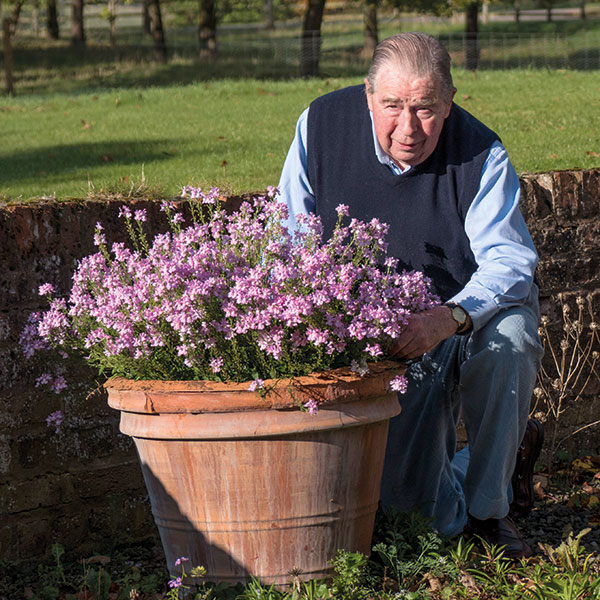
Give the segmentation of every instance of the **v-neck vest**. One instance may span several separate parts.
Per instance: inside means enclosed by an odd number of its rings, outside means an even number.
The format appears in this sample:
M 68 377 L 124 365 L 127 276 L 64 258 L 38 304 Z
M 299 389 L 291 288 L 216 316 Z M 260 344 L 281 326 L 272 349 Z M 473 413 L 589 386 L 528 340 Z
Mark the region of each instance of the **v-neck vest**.
M 309 180 L 316 198 L 316 212 L 322 219 L 326 239 L 330 236 L 337 218 L 335 208 L 341 203 L 349 206 L 350 216 L 366 221 L 376 218 L 390 226 L 387 238 L 389 255 L 399 259 L 399 269 L 414 269 L 422 271 L 432 280 L 434 290 L 445 301 L 463 288 L 477 267 L 464 227 L 465 217 L 478 189 L 483 165 L 493 142 L 499 139 L 497 135 L 459 106 L 453 104 L 434 152 L 423 162 L 401 175 L 394 174 L 389 167 L 379 162 L 374 150 L 372 127 L 364 85 L 341 89 L 318 98 L 310 104 L 307 128 L 307 167 Z

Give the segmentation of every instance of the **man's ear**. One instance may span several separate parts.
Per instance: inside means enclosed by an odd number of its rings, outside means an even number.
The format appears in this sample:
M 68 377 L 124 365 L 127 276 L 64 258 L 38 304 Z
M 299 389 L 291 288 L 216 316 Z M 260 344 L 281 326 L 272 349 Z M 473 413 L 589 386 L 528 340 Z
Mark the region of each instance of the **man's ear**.
M 453 88 L 451 92 L 450 98 L 447 105 L 447 111 L 444 118 L 447 118 L 449 115 L 451 110 L 453 99 L 458 89 L 454 88 Z
M 367 78 L 365 78 L 364 81 L 366 92 L 367 101 L 369 110 L 372 112 L 373 111 L 372 104 L 373 98 L 371 89 Z

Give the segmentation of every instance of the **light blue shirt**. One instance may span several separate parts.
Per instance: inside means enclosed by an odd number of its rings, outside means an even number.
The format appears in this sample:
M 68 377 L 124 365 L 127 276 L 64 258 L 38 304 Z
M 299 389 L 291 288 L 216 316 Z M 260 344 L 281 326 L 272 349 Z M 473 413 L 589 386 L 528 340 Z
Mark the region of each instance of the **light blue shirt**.
M 474 330 L 479 329 L 502 308 L 524 304 L 530 295 L 538 257 L 531 238 L 519 208 L 520 184 L 515 170 L 509 160 L 506 150 L 500 142 L 493 143 L 483 166 L 478 190 L 465 218 L 465 230 L 478 267 L 465 287 L 450 300 L 462 306 L 471 316 Z M 286 158 L 279 183 L 281 201 L 287 204 L 290 216 L 288 223 L 291 232 L 296 226 L 296 215 L 315 211 L 316 201 L 307 173 L 307 107 L 298 120 L 294 138 Z M 387 165 L 400 177 L 405 173 L 381 148 L 373 128 L 374 151 L 380 162 Z M 357 218 L 361 215 L 350 215 Z

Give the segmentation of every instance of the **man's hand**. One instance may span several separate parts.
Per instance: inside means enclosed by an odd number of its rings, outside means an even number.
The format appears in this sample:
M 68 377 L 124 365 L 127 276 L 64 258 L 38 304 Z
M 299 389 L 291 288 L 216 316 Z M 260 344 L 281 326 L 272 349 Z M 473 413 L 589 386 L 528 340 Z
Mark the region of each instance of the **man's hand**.
M 392 348 L 391 356 L 409 359 L 418 357 L 434 348 L 437 344 L 456 333 L 457 325 L 451 314 L 451 310 L 448 306 L 442 305 L 429 310 L 412 314 L 405 329 Z

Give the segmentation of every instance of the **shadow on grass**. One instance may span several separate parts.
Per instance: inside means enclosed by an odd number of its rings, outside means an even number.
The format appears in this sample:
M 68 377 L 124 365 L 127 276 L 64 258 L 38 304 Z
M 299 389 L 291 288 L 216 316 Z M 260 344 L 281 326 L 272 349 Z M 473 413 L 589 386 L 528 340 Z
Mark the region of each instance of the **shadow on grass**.
M 81 169 L 95 168 L 116 163 L 120 165 L 139 165 L 150 161 L 167 160 L 172 156 L 168 149 L 175 144 L 175 140 L 167 139 L 152 140 L 147 142 L 114 141 L 98 143 L 80 143 L 49 145 L 38 147 L 20 152 L 13 152 L 0 158 L 0 186 L 13 184 L 23 180 L 41 177 L 50 177 Z

